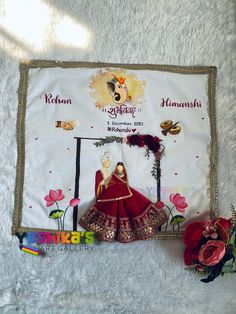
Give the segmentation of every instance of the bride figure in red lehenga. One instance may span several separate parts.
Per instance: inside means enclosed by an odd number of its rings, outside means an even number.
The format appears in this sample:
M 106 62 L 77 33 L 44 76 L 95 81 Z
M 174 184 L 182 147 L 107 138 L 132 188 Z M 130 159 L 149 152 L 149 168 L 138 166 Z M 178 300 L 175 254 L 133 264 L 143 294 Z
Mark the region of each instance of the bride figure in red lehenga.
M 95 233 L 97 237 L 103 240 L 108 241 L 130 242 L 136 240 L 146 239 L 152 236 L 156 231 L 166 220 L 167 216 L 164 210 L 156 207 L 148 198 L 129 186 L 126 171 L 123 163 L 118 161 L 114 172 L 107 183 L 105 187 L 99 195 L 97 195 L 95 204 L 83 215 L 79 222 L 80 225 L 86 229 Z

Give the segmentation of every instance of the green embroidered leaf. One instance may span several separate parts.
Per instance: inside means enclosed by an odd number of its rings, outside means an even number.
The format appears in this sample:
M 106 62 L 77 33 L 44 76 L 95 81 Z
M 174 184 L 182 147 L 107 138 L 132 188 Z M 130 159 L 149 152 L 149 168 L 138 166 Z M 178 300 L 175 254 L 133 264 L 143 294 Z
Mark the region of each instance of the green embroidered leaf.
M 181 223 L 186 219 L 184 217 L 180 215 L 177 215 L 173 217 L 172 218 L 170 222 L 171 225 L 176 225 Z
M 61 210 L 55 209 L 57 210 L 52 210 L 49 215 L 49 218 L 53 219 L 57 219 L 63 216 L 64 212 L 65 211 Z
M 109 136 L 105 138 L 100 140 L 100 141 L 94 143 L 94 144 L 96 147 L 100 147 L 106 144 L 115 142 L 118 143 L 122 143 L 123 141 L 123 137 L 111 136 Z
M 152 176 L 158 181 L 160 180 L 160 174 L 161 176 L 160 169 L 160 164 L 159 160 L 155 159 L 151 172 Z

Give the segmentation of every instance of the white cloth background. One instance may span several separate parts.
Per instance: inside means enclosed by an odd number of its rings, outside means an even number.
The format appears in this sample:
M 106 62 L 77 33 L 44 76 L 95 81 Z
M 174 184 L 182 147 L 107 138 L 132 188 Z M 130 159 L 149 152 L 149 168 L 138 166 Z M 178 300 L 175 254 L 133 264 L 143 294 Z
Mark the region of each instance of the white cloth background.
M 236 309 L 235 290 L 236 277 L 230 276 L 218 278 L 212 283 L 207 285 L 200 282 L 200 276 L 185 271 L 182 260 L 183 246 L 179 240 L 138 242 L 127 245 L 104 243 L 97 246 L 94 252 L 64 253 L 56 251 L 50 252 L 44 259 L 21 253 L 17 247 L 18 241 L 10 235 L 14 195 L 16 156 L 16 138 L 17 92 L 19 81 L 18 63 L 20 58 L 99 61 L 110 62 L 171 64 L 188 65 L 214 65 L 218 67 L 217 91 L 217 118 L 219 153 L 218 175 L 219 181 L 219 209 L 221 214 L 228 215 L 228 209 L 231 203 L 236 204 L 235 193 L 236 162 L 235 115 L 235 28 L 232 2 L 227 0 L 199 1 L 180 0 L 140 1 L 35 1 L 2 1 L 0 6 L 2 22 L 1 35 L 0 85 L 1 101 L 0 119 L 1 141 L 1 171 L 0 200 L 1 198 L 0 243 L 1 264 L 0 273 L 0 304 L 2 313 L 154 313 L 168 314 L 174 312 L 183 314 L 218 313 L 234 314 Z
M 89 138 L 104 138 L 111 135 L 123 137 L 136 133 L 149 134 L 160 137 L 165 148 L 165 154 L 161 161 L 161 199 L 168 205 L 172 207 L 169 198 L 170 194 L 179 193 L 186 198 L 188 206 L 184 214 L 186 221 L 181 225 L 182 229 L 189 220 L 209 218 L 210 202 L 209 188 L 210 156 L 210 125 L 208 113 L 208 75 L 190 74 L 180 74 L 167 72 L 143 70 L 138 71 L 128 70 L 127 74 L 135 74 L 138 80 L 145 82 L 145 92 L 134 118 L 129 114 L 118 115 L 117 118 L 110 118 L 108 114 L 95 107 L 95 100 L 91 95 L 90 80 L 101 68 L 88 69 L 82 68 L 71 69 L 55 68 L 47 69 L 30 69 L 26 110 L 25 147 L 25 172 L 22 217 L 21 227 L 57 229 L 57 221 L 48 218 L 49 213 L 56 205 L 46 208 L 44 198 L 50 190 L 62 189 L 65 198 L 59 205 L 61 209 L 66 208 L 69 201 L 74 195 L 76 144 L 75 136 Z M 148 161 L 145 155 L 145 149 L 135 147 L 129 148 L 127 144 L 111 144 L 96 148 L 94 144 L 96 140 L 82 141 L 80 156 L 81 177 L 79 181 L 81 202 L 79 206 L 79 217 L 88 209 L 94 197 L 94 183 L 95 173 L 101 166 L 101 157 L 104 151 L 110 151 L 112 155 L 111 169 L 113 170 L 118 161 L 123 161 L 127 170 L 130 185 L 156 203 L 156 181 L 151 174 L 154 158 L 152 152 Z M 159 123 L 171 119 L 175 123 L 180 121 L 181 131 L 178 135 L 162 135 Z M 201 102 L 201 107 L 161 107 L 162 99 L 169 99 L 173 102 Z M 131 124 L 135 132 L 112 132 L 108 130 L 108 122 L 111 127 L 113 122 L 118 123 L 126 122 Z M 80 124 L 72 130 L 68 131 L 55 127 L 55 121 L 77 119 Z M 47 103 L 45 98 L 50 94 L 54 97 L 58 95 L 60 99 L 71 99 L 72 104 Z M 73 222 L 73 211 L 70 207 L 65 220 L 65 230 L 72 230 Z M 134 122 L 142 123 L 142 126 L 135 126 Z M 120 130 L 127 127 L 117 125 Z M 177 210 L 172 214 L 180 214 Z

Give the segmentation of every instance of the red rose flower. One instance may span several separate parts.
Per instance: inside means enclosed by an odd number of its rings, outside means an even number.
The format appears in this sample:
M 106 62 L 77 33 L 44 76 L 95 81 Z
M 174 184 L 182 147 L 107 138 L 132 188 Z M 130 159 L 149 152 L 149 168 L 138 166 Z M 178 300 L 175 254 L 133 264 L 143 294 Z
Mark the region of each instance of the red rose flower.
M 216 225 L 219 224 L 228 232 L 230 231 L 232 224 L 232 219 L 227 219 L 220 217 L 216 220 Z
M 185 265 L 190 266 L 190 265 L 194 265 L 198 262 L 198 258 L 199 248 L 191 248 L 187 247 L 186 249 L 185 247 L 184 256 L 184 261 Z
M 157 143 L 161 142 L 160 141 L 159 137 L 155 136 L 154 139 L 155 142 Z
M 232 225 L 231 219 L 227 219 L 220 217 L 215 221 L 214 225 L 218 234 L 220 239 L 224 241 L 227 241 L 229 239 L 230 235 L 230 233 Z
M 158 151 L 160 149 L 159 138 L 151 136 L 152 135 L 145 135 L 143 139 L 144 143 L 146 144 L 149 149 L 150 150 L 154 152 L 154 153 Z
M 226 251 L 225 247 L 225 243 L 223 241 L 215 240 L 209 240 L 204 246 L 203 244 L 199 252 L 198 257 L 199 261 L 204 265 L 209 266 L 213 266 L 217 264 L 221 261 L 224 256 Z
M 139 141 L 138 146 L 140 147 L 144 147 L 145 145 L 144 140 L 143 142 L 144 138 L 144 135 L 139 135 Z
M 156 151 L 157 153 L 160 148 L 160 145 L 158 141 L 158 143 L 154 141 L 153 143 L 152 143 L 148 146 L 151 151 L 155 153 Z
M 195 222 L 188 225 L 187 226 L 184 233 L 183 240 L 184 244 L 189 248 L 195 248 L 199 245 L 203 238 L 204 224 L 203 222 Z
M 136 135 L 132 135 L 126 138 L 128 138 L 128 140 L 129 144 L 133 146 L 141 144 L 140 143 L 140 136 L 135 134 Z
M 153 142 L 153 136 L 147 134 L 146 136 L 145 134 L 143 141 L 144 139 L 144 141 L 147 146 L 151 143 Z

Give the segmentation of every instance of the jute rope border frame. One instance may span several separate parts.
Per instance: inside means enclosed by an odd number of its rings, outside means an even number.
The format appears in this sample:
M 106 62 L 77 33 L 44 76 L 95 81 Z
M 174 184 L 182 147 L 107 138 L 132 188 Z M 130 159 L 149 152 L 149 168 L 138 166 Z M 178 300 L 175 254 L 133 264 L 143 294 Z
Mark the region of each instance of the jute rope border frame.
M 27 96 L 29 68 L 52 68 L 56 67 L 67 68 L 75 68 L 84 67 L 88 68 L 107 67 L 122 68 L 136 70 L 147 70 L 162 71 L 185 74 L 208 74 L 208 111 L 210 120 L 211 138 L 210 165 L 210 171 L 209 175 L 210 183 L 210 214 L 211 218 L 217 217 L 218 190 L 217 189 L 217 143 L 216 120 L 215 100 L 217 67 L 211 66 L 187 66 L 165 65 L 143 64 L 121 64 L 113 63 L 91 62 L 59 61 L 41 60 L 22 60 L 20 63 L 20 80 L 18 92 L 18 109 L 16 134 L 17 140 L 17 161 L 16 172 L 15 189 L 14 208 L 12 220 L 13 221 L 11 231 L 14 236 L 16 232 L 39 231 L 49 231 L 54 234 L 58 230 L 21 227 L 23 198 L 24 175 L 25 153 L 25 120 Z M 169 231 L 157 233 L 150 239 L 171 239 L 182 238 L 184 232 L 180 231 L 173 232 Z M 67 230 L 65 231 L 69 232 L 72 230 Z

